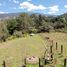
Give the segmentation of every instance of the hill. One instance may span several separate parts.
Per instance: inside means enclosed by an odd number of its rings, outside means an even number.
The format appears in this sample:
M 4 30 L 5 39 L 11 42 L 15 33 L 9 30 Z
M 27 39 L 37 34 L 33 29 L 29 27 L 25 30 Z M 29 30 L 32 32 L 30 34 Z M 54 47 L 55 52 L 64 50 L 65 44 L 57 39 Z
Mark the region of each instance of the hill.
M 0 14 L 0 19 L 9 19 L 14 18 L 20 15 L 22 13 L 8 13 L 6 14 Z
M 10 13 L 4 14 L 0 14 L 0 19 L 8 19 L 13 18 L 18 16 L 23 12 L 18 12 L 20 13 Z M 58 15 L 53 15 L 41 14 L 42 15 L 46 17 L 56 17 Z M 28 12 L 29 15 L 34 14 L 39 15 L 39 13 L 30 13 Z

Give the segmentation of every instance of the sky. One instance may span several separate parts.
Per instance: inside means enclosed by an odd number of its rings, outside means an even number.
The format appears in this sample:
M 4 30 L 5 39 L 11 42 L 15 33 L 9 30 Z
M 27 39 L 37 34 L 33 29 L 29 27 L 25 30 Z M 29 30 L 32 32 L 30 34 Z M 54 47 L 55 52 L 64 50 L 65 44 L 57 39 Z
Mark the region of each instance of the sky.
M 67 13 L 67 0 L 0 0 L 0 14 L 8 13 L 12 13 L 23 12 L 27 12 L 40 13 L 54 15 L 60 15 L 64 13 Z

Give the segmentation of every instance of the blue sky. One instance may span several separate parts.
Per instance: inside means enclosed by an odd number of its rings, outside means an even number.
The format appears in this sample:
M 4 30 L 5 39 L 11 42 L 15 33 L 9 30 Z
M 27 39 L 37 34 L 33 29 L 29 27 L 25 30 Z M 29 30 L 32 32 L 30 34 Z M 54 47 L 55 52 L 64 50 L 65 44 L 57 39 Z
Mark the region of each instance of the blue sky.
M 50 14 L 53 15 L 51 14 L 55 15 L 59 15 L 65 13 L 67 13 L 67 0 L 0 0 L 0 12 L 1 14 L 5 13 L 9 13 L 22 12 L 30 12 L 39 13 Z

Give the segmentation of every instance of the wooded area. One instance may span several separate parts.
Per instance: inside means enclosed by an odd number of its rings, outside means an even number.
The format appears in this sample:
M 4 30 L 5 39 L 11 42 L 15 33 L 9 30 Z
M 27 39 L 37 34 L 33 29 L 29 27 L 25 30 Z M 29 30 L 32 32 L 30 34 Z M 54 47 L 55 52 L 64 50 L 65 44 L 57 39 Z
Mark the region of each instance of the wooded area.
M 48 32 L 48 33 L 52 31 L 52 32 L 56 31 L 61 32 L 67 32 L 67 14 L 64 14 L 60 16 L 48 16 L 40 14 L 33 14 L 23 13 L 18 16 L 18 17 L 11 19 L 6 20 L 4 19 L 0 21 L 0 42 L 5 41 L 6 41 L 7 38 L 11 36 L 21 37 L 23 35 L 21 34 L 32 33 L 37 33 L 44 32 Z

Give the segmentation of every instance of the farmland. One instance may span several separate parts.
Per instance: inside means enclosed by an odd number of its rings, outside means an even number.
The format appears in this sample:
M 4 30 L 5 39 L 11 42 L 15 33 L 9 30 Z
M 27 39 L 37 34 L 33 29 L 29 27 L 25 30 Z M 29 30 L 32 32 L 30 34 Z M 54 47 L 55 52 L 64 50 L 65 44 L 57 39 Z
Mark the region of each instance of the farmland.
M 54 48 L 53 49 L 55 53 L 55 58 L 59 59 L 58 60 L 58 65 L 57 63 L 58 66 L 56 67 L 61 67 L 62 64 L 63 66 L 62 62 L 63 64 L 63 60 L 67 55 L 67 48 L 66 50 L 67 46 L 67 35 L 66 37 L 67 34 L 65 33 L 61 33 L 55 32 L 57 33 L 45 33 L 35 34 L 34 36 L 30 36 L 28 35 L 25 37 L 18 38 L 11 40 L 5 41 L 7 42 L 0 43 L 0 67 L 2 67 L 3 60 L 7 61 L 6 62 L 6 64 L 8 67 L 13 66 L 11 67 L 16 67 L 20 66 L 21 67 L 21 65 L 25 62 L 23 62 L 25 57 L 32 56 L 36 56 L 41 58 L 44 54 L 46 45 L 49 45 L 51 43 L 45 39 L 44 38 L 48 36 L 49 38 L 53 40 L 54 44 Z M 63 45 L 63 57 L 61 58 L 59 58 L 60 48 L 61 45 Z M 55 51 L 55 45 L 57 41 L 58 45 L 58 52 Z M 33 65 L 33 67 L 37 67 L 39 65 L 37 64 L 35 65 Z
M 34 55 L 38 57 L 42 57 L 41 56 L 43 53 L 45 49 L 44 48 L 45 43 L 39 35 L 34 35 L 36 36 L 30 37 L 31 36 L 23 37 L 18 39 L 18 38 L 14 40 L 8 41 L 4 43 L 0 44 L 0 64 L 1 66 L 2 62 L 3 59 L 8 60 L 13 63 L 11 64 L 13 65 L 15 65 L 18 64 L 16 65 L 20 64 L 18 65 L 22 64 L 22 62 L 26 56 L 31 56 L 32 55 L 33 56 Z

